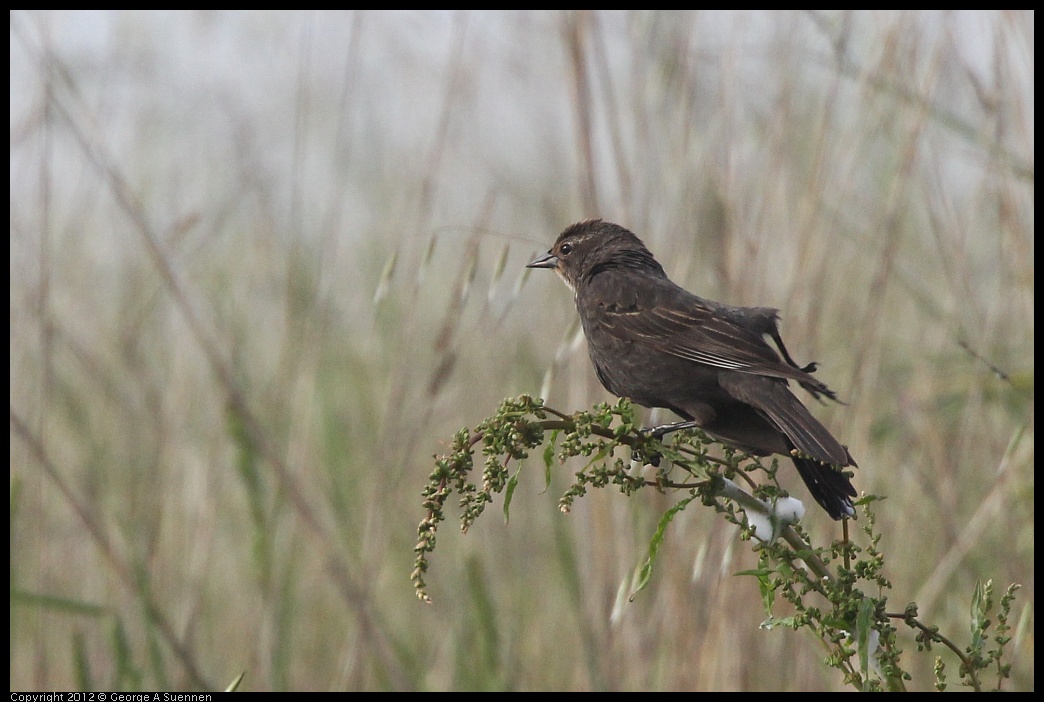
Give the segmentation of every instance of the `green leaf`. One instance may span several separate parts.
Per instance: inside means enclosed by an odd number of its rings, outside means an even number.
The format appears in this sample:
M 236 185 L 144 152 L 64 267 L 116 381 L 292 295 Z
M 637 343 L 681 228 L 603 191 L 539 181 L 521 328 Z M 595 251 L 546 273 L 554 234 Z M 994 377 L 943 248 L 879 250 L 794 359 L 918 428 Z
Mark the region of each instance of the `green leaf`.
M 651 579 L 653 563 L 665 537 L 666 528 L 676 515 L 698 496 L 694 493 L 680 501 L 667 510 L 659 521 L 658 527 L 651 540 L 647 557 L 639 572 L 638 584 L 629 597 L 629 601 L 633 601 L 635 595 L 646 587 Z
M 984 584 L 978 579 L 975 584 L 971 606 L 971 651 L 980 653 L 985 643 L 985 630 L 988 625 L 987 614 L 991 604 L 992 581 L 988 581 Z
M 560 430 L 557 429 L 552 431 L 548 442 L 544 449 L 543 456 L 545 467 L 545 491 L 550 487 L 552 476 L 552 469 L 555 453 L 555 446 Z
M 509 519 L 509 510 L 512 499 L 513 493 L 518 483 L 518 477 L 522 467 L 522 463 L 519 463 L 515 471 L 511 476 L 508 481 L 505 488 L 505 496 L 503 508 L 505 523 L 508 523 Z
M 772 608 L 776 594 L 770 578 L 771 571 L 764 569 L 756 569 L 737 572 L 733 575 L 749 575 L 757 578 L 763 606 L 768 617 L 772 620 Z
M 781 617 L 779 618 L 770 616 L 767 620 L 763 621 L 759 626 L 760 629 L 769 630 L 780 627 L 784 627 L 796 630 L 799 626 L 799 620 L 794 617 Z

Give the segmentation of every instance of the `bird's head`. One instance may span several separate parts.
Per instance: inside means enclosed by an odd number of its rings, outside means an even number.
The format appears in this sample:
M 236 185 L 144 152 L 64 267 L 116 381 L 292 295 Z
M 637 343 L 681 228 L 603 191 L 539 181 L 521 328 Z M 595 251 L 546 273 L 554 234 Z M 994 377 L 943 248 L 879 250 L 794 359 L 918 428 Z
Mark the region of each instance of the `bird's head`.
M 615 267 L 642 269 L 663 276 L 663 270 L 638 237 L 622 226 L 599 219 L 591 219 L 578 222 L 565 229 L 548 252 L 527 264 L 528 268 L 552 268 L 572 290 L 576 290 L 578 284 L 602 270 Z

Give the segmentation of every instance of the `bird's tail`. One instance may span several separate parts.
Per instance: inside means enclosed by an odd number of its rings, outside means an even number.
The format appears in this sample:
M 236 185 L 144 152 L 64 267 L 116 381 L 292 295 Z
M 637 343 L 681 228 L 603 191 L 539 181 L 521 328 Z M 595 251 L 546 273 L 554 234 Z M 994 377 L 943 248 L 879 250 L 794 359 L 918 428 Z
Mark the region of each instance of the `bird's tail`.
M 855 516 L 852 498 L 858 495 L 849 479 L 840 469 L 811 458 L 792 456 L 793 461 L 801 477 L 813 498 L 835 520 Z

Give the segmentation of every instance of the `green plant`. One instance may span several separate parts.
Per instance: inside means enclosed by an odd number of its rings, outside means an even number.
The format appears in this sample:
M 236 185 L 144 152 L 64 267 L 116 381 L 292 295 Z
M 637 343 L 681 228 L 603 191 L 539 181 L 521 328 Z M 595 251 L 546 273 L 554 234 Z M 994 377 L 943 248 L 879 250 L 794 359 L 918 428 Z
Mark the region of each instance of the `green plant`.
M 725 447 L 722 459 L 708 454 L 712 441 L 699 431 L 678 432 L 665 444 L 637 426 L 634 407 L 626 399 L 569 415 L 544 405 L 542 400 L 525 395 L 504 401 L 494 415 L 483 421 L 473 433 L 465 428 L 456 433 L 450 452 L 436 458 L 436 468 L 423 492 L 426 515 L 418 527 L 417 555 L 412 576 L 417 596 L 429 602 L 425 579 L 447 499 L 459 494 L 462 530 L 466 533 L 498 493 L 504 493 L 504 512 L 508 514 L 520 467 L 510 470 L 512 461 L 519 463 L 542 444 L 546 484 L 550 484 L 553 466 L 580 455 L 587 459 L 558 503 L 564 513 L 590 489 L 614 486 L 627 497 L 644 488 L 680 491 L 684 496 L 664 512 L 650 543 L 632 598 L 650 582 L 657 554 L 674 516 L 698 500 L 738 527 L 741 540 L 750 541 L 759 559 L 759 568 L 738 573 L 756 578 L 767 617 L 762 628 L 809 629 L 827 648 L 826 663 L 842 672 L 846 683 L 859 690 L 903 690 L 910 675 L 903 669 L 895 624 L 901 622 L 916 631 L 918 651 L 929 651 L 934 643 L 948 648 L 958 657 L 961 683 L 980 692 L 984 687 L 984 672 L 994 667 L 998 691 L 1011 670 L 1002 660 L 1005 645 L 1010 641 L 1008 622 L 1017 585 L 1011 585 L 1001 599 L 994 636 L 989 634 L 994 606 L 992 582 L 976 585 L 972 606 L 971 641 L 964 650 L 918 618 L 917 604 L 908 604 L 901 613 L 888 611 L 889 582 L 871 505 L 879 498 L 868 496 L 861 498 L 863 546 L 850 539 L 848 521 L 842 521 L 843 537 L 824 547 L 815 547 L 797 522 L 802 515 L 776 481 L 776 461 L 767 466 L 755 459 Z M 472 480 L 475 449 L 481 443 L 485 461 L 480 484 Z M 945 666 L 940 657 L 935 664 L 936 689 L 946 688 Z M 772 614 L 779 598 L 790 604 L 794 612 L 782 618 Z M 656 465 L 654 477 L 644 477 L 642 465 Z M 741 480 L 751 489 L 749 493 L 738 486 Z

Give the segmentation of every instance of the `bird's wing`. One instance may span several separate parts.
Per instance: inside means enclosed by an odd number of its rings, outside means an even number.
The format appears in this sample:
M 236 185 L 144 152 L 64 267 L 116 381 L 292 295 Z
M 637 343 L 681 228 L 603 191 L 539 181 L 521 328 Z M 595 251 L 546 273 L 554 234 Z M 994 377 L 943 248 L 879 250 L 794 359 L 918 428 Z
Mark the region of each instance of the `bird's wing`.
M 823 384 L 801 369 L 785 363 L 766 341 L 762 332 L 744 325 L 742 319 L 723 316 L 698 298 L 664 279 L 632 281 L 639 284 L 613 285 L 596 279 L 591 282 L 597 288 L 584 298 L 596 301 L 589 313 L 596 317 L 599 325 L 606 333 L 623 340 L 647 345 L 662 352 L 712 367 L 739 372 L 795 380 L 809 389 L 832 397 L 833 393 Z
M 802 454 L 823 462 L 839 466 L 855 465 L 849 453 L 788 389 L 785 385 L 765 377 L 745 374 L 721 374 L 720 384 L 733 398 L 756 409 L 787 437 L 788 443 Z

